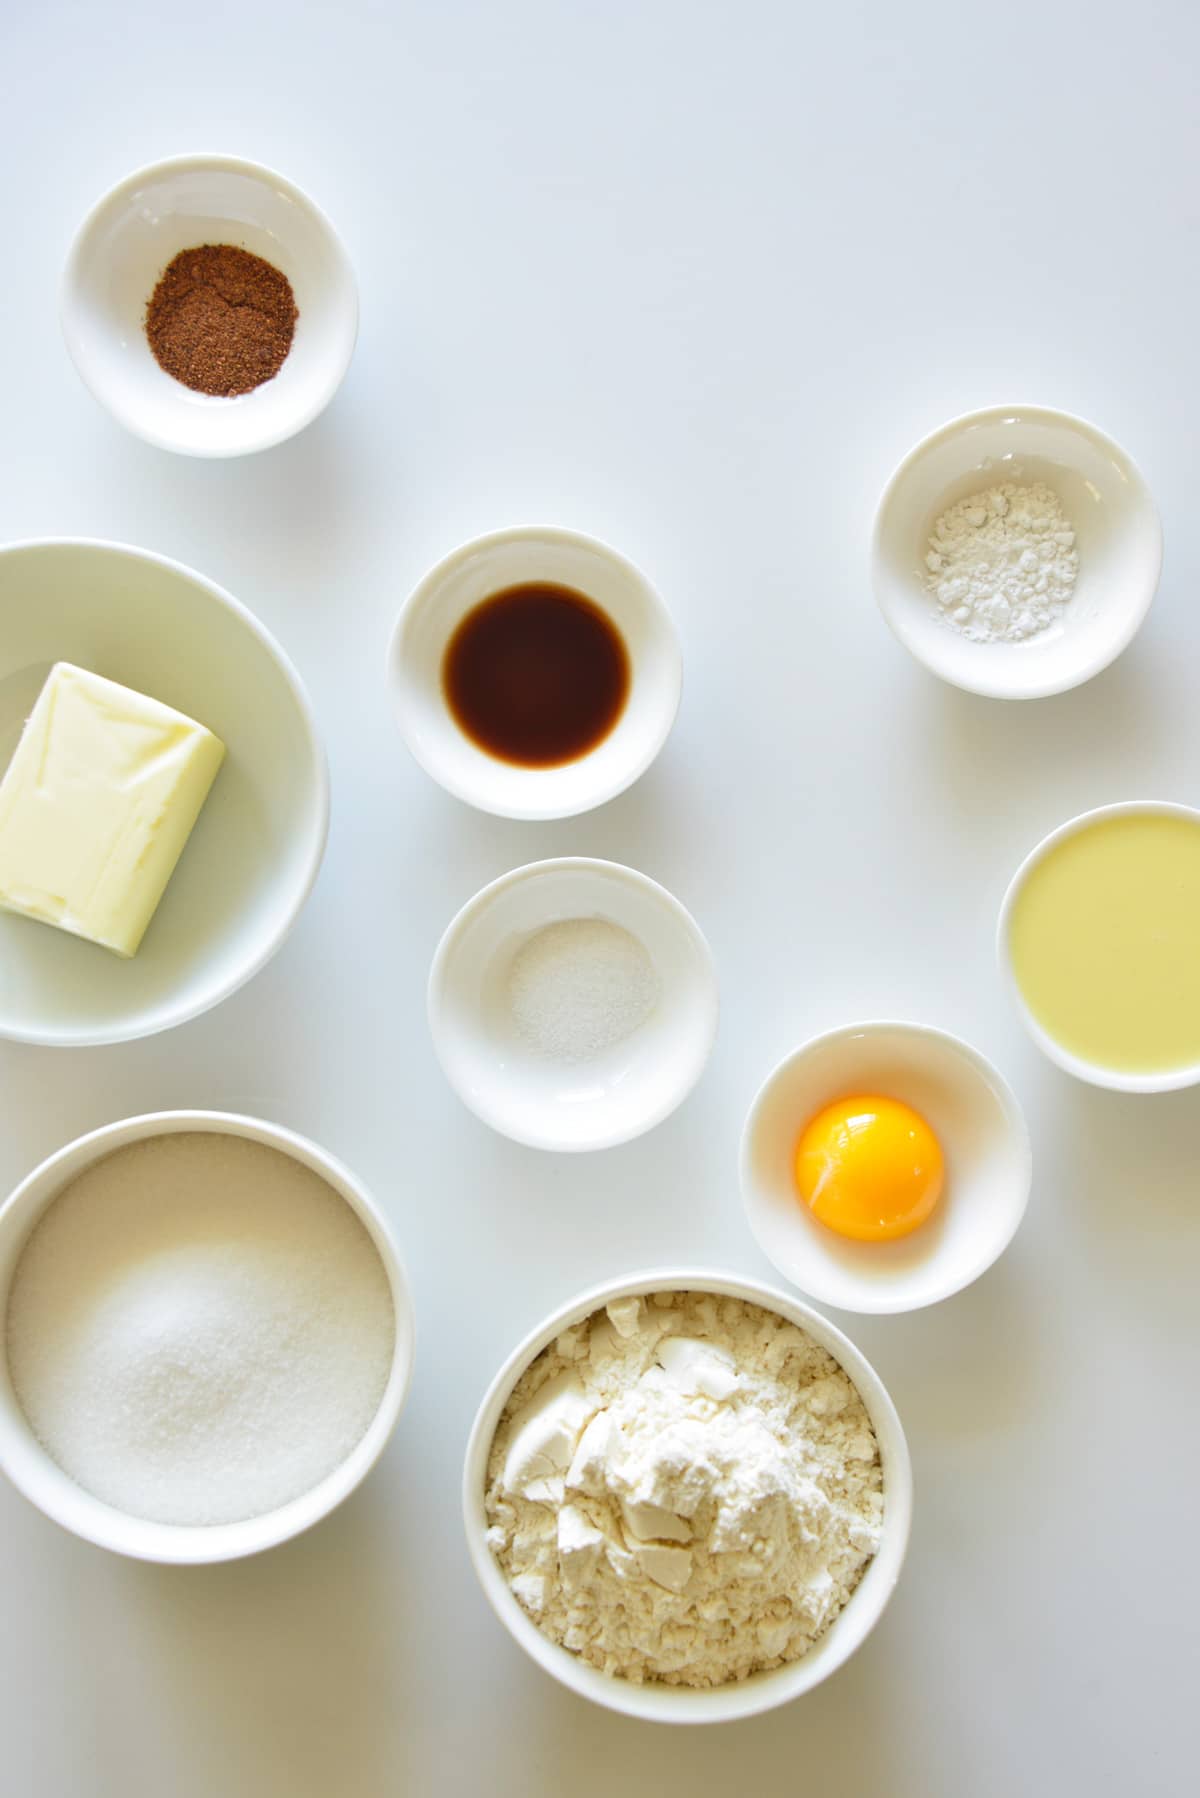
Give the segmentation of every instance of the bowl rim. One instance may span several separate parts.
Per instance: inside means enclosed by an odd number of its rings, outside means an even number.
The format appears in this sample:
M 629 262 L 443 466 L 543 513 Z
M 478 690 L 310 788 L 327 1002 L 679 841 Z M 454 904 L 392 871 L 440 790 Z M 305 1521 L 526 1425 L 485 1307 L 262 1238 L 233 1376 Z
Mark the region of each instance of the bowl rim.
M 426 1012 L 435 1054 L 446 1080 L 465 1107 L 497 1133 L 524 1146 L 557 1153 L 590 1153 L 632 1141 L 656 1127 L 675 1111 L 694 1090 L 709 1063 L 719 1027 L 720 1002 L 715 960 L 710 944 L 689 910 L 673 893 L 642 871 L 604 858 L 561 855 L 524 864 L 486 883 L 460 907 L 444 930 L 433 955 L 426 985 Z M 707 1017 L 705 1035 L 696 1038 L 696 1049 L 685 1083 L 634 1123 L 601 1133 L 589 1140 L 564 1142 L 547 1132 L 514 1131 L 500 1109 L 489 1105 L 461 1086 L 446 1057 L 449 1040 L 444 1024 L 445 990 L 448 968 L 466 930 L 505 892 L 520 884 L 534 884 L 557 874 L 577 871 L 598 873 L 637 888 L 668 914 L 701 955 Z
M 489 1383 L 474 1418 L 465 1449 L 461 1492 L 463 1520 L 469 1559 L 490 1606 L 515 1642 L 545 1671 L 575 1693 L 607 1709 L 650 1721 L 673 1724 L 712 1723 L 750 1717 L 780 1706 L 814 1688 L 839 1669 L 867 1638 L 887 1607 L 902 1570 L 910 1538 L 913 1501 L 912 1463 L 903 1426 L 889 1391 L 870 1361 L 846 1334 L 809 1303 L 753 1277 L 716 1268 L 668 1266 L 641 1270 L 591 1286 L 555 1310 L 518 1342 Z M 698 1690 L 652 1683 L 639 1685 L 602 1674 L 544 1635 L 520 1607 L 486 1544 L 485 1485 L 488 1453 L 505 1404 L 521 1374 L 558 1333 L 615 1298 L 658 1290 L 705 1291 L 735 1297 L 776 1313 L 805 1330 L 838 1361 L 860 1394 L 878 1439 L 884 1471 L 884 1524 L 877 1560 L 887 1552 L 888 1574 L 872 1586 L 870 1607 L 851 1610 L 860 1585 L 819 1641 L 828 1642 L 848 1615 L 854 1622 L 841 1652 L 815 1673 L 804 1673 L 812 1655 L 726 1686 Z
M 271 167 L 246 157 L 215 151 L 181 152 L 143 165 L 120 178 L 92 203 L 72 236 L 59 281 L 58 308 L 60 326 L 68 353 L 79 377 L 96 402 L 134 436 L 158 449 L 203 460 L 233 459 L 271 449 L 305 429 L 326 409 L 343 381 L 358 341 L 360 306 L 355 268 L 345 245 L 329 217 L 304 189 Z M 129 408 L 97 390 L 85 361 L 80 361 L 70 326 L 70 310 L 81 287 L 81 268 L 85 247 L 106 214 L 148 180 L 191 170 L 241 175 L 280 189 L 302 210 L 307 211 L 330 242 L 335 259 L 346 278 L 346 314 L 349 324 L 344 350 L 331 365 L 329 377 L 317 386 L 314 397 L 289 421 L 263 433 L 258 439 L 236 448 L 182 444 L 170 434 L 145 425 L 137 408 Z M 253 395 L 229 396 L 231 400 L 243 400 Z
M 208 577 L 172 557 L 126 543 L 90 537 L 51 536 L 0 543 L 0 560 L 21 552 L 66 549 L 105 552 L 149 562 L 191 581 L 234 616 L 256 639 L 274 661 L 290 691 L 302 722 L 310 759 L 313 817 L 309 827 L 312 837 L 303 876 L 280 924 L 263 948 L 213 992 L 149 1028 L 110 1028 L 66 1036 L 54 1029 L 14 1029 L 0 1019 L 0 1039 L 51 1047 L 89 1047 L 140 1040 L 192 1020 L 229 998 L 265 967 L 291 934 L 312 891 L 324 857 L 330 827 L 330 780 L 328 762 L 312 704 L 300 675 L 277 639 L 248 607 Z
M 1059 843 L 1105 819 L 1123 816 L 1175 816 L 1200 827 L 1200 810 L 1183 802 L 1144 799 L 1113 802 L 1079 813 L 1049 832 L 1028 852 L 1009 881 L 999 910 L 995 941 L 997 961 L 1003 983 L 1029 1036 L 1043 1053 L 1062 1070 L 1091 1086 L 1132 1094 L 1152 1094 L 1179 1090 L 1200 1084 L 1200 1061 L 1174 1069 L 1145 1074 L 1126 1073 L 1083 1059 L 1060 1044 L 1041 1025 L 1029 1009 L 1019 985 L 1012 960 L 1009 939 L 1013 912 L 1021 891 L 1032 872 Z
M 486 532 L 459 543 L 426 571 L 405 599 L 389 637 L 386 670 L 393 711 L 404 742 L 416 762 L 443 790 L 467 804 L 490 815 L 532 822 L 579 816 L 613 800 L 639 780 L 661 752 L 676 722 L 682 696 L 682 651 L 677 626 L 658 589 L 635 562 L 601 538 L 563 526 L 522 522 Z M 639 591 L 670 661 L 660 718 L 644 752 L 625 770 L 580 802 L 566 804 L 514 799 L 483 799 L 471 781 L 455 778 L 410 732 L 404 685 L 411 663 L 411 638 L 415 621 L 438 604 L 445 581 L 473 558 L 512 544 L 570 547 L 609 563 L 631 589 Z M 522 778 L 536 777 L 545 772 L 495 760 L 511 774 L 514 792 Z M 587 754 L 572 765 L 582 766 L 589 759 Z
M 17 1237 L 10 1266 L 0 1276 L 0 1473 L 42 1514 L 84 1541 L 129 1558 L 167 1565 L 215 1564 L 255 1555 L 300 1535 L 335 1510 L 368 1475 L 390 1440 L 411 1387 L 415 1355 L 415 1319 L 409 1279 L 385 1216 L 366 1186 L 343 1162 L 309 1138 L 284 1125 L 239 1113 L 205 1109 L 177 1108 L 123 1118 L 75 1137 L 39 1162 L 0 1203 L 0 1254 L 11 1232 Z M 22 1253 L 37 1223 L 73 1178 L 126 1144 L 184 1132 L 236 1135 L 272 1148 L 316 1172 L 359 1217 L 380 1256 L 393 1300 L 395 1335 L 389 1378 L 373 1420 L 345 1460 L 309 1491 L 267 1513 L 226 1525 L 174 1525 L 139 1519 L 98 1498 L 73 1482 L 73 1515 L 66 1515 L 53 1490 L 48 1494 L 12 1465 L 11 1446 L 19 1438 L 23 1448 L 33 1447 L 55 1483 L 67 1478 L 34 1436 L 12 1388 L 4 1345 L 9 1289 Z M 84 1527 L 78 1511 L 86 1511 L 90 1527 Z
M 1161 519 L 1148 484 L 1132 457 L 1100 427 L 1080 415 L 1038 404 L 1004 404 L 976 408 L 950 418 L 913 444 L 897 465 L 882 490 L 874 512 L 869 549 L 870 575 L 877 606 L 893 636 L 923 668 L 945 683 L 982 697 L 1013 701 L 1052 697 L 1084 684 L 1115 662 L 1137 635 L 1157 594 L 1163 563 L 1163 533 Z M 1029 681 L 1017 687 L 985 675 L 961 678 L 935 665 L 926 657 L 915 633 L 908 628 L 900 607 L 893 604 L 882 574 L 884 525 L 904 479 L 925 454 L 969 429 L 1009 419 L 1061 427 L 1091 440 L 1122 469 L 1137 500 L 1143 505 L 1153 534 L 1153 547 L 1143 593 L 1136 604 L 1126 608 L 1124 625 L 1113 643 L 1068 674 Z
M 748 1107 L 739 1142 L 739 1181 L 745 1218 L 757 1245 L 779 1274 L 816 1300 L 859 1315 L 900 1315 L 929 1308 L 964 1290 L 985 1274 L 1010 1247 L 1027 1211 L 1033 1180 L 1032 1142 L 1025 1114 L 1012 1086 L 989 1058 L 963 1037 L 941 1027 L 903 1019 L 877 1018 L 836 1026 L 813 1035 L 791 1049 L 773 1065 L 757 1089 Z M 1006 1235 L 984 1257 L 977 1257 L 926 1297 L 916 1300 L 889 1296 L 885 1287 L 867 1289 L 853 1302 L 798 1283 L 794 1274 L 780 1265 L 759 1227 L 759 1200 L 751 1169 L 753 1148 L 764 1105 L 777 1086 L 796 1066 L 842 1040 L 885 1033 L 897 1033 L 935 1043 L 947 1059 L 969 1069 L 972 1076 L 986 1086 L 1000 1106 L 1006 1134 L 1019 1153 L 1020 1201 L 1013 1206 Z

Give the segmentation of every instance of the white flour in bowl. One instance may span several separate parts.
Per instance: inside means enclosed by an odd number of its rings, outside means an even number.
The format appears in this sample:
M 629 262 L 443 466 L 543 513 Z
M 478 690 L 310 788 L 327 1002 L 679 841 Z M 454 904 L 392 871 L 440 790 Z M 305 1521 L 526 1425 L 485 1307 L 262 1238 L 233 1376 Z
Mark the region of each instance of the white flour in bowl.
M 532 1363 L 515 1388 L 492 1443 L 486 1495 L 489 1545 L 520 1603 L 548 1636 L 608 1675 L 709 1688 L 796 1660 L 813 1645 L 845 1605 L 879 1544 L 884 1502 L 879 1446 L 862 1400 L 840 1365 L 802 1330 L 758 1306 L 718 1295 L 668 1292 L 617 1301 L 561 1336 Z

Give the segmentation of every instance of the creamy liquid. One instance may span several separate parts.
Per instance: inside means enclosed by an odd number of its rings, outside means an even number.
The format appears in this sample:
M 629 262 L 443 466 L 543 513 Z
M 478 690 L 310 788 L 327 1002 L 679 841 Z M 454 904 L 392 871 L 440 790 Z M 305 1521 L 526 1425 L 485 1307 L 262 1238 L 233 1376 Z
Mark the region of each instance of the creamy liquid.
M 1100 820 L 1063 840 L 1033 869 L 1016 898 L 1010 919 L 1009 946 L 1019 988 L 1036 1021 L 1058 1044 L 1085 1061 L 1124 1073 L 1158 1073 L 1200 1063 L 1200 823 L 1171 815 L 1131 814 Z

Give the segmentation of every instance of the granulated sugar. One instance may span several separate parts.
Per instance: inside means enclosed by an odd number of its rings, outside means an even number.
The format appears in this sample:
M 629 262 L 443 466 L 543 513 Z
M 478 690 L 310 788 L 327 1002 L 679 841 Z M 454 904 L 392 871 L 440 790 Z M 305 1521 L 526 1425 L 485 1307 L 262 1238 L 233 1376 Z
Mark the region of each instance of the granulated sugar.
M 517 951 L 510 970 L 508 996 L 517 1030 L 529 1047 L 545 1056 L 569 1062 L 588 1061 L 627 1038 L 648 1019 L 659 999 L 660 983 L 656 970 L 642 943 L 626 929 L 600 918 L 578 918 L 554 923 L 538 931 Z
M 11 1287 L 7 1320 L 7 1357 L 17 1398 L 46 1451 L 82 1488 L 130 1515 L 164 1523 L 207 1526 L 259 1516 L 305 1493 L 341 1464 L 371 1424 L 388 1380 L 396 1330 L 389 1281 L 375 1245 L 351 1207 L 320 1177 L 279 1151 L 229 1134 L 190 1132 L 153 1138 L 120 1149 L 78 1176 L 50 1206 L 23 1251 Z

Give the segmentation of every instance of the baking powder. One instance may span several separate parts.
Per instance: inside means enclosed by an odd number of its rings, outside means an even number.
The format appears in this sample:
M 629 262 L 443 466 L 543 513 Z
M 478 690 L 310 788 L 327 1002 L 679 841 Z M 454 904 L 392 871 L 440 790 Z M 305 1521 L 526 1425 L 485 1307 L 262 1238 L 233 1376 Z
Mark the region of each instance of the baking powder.
M 1026 486 L 1007 481 L 966 497 L 939 516 L 926 553 L 927 585 L 946 622 L 972 641 L 1016 643 L 1037 635 L 1061 619 L 1072 596 L 1079 565 L 1074 532 L 1063 513 L 1058 496 L 1040 480 Z

